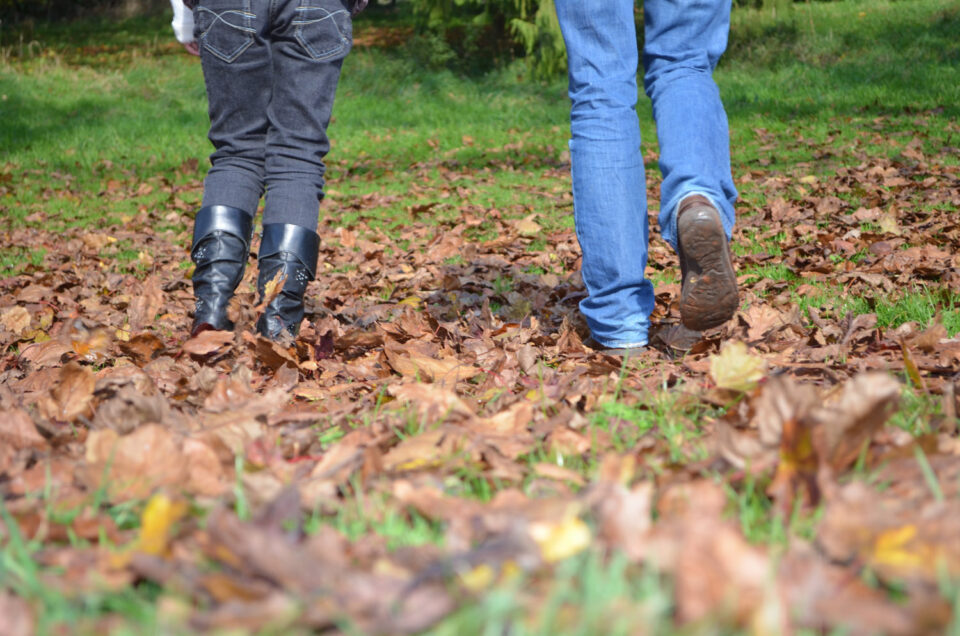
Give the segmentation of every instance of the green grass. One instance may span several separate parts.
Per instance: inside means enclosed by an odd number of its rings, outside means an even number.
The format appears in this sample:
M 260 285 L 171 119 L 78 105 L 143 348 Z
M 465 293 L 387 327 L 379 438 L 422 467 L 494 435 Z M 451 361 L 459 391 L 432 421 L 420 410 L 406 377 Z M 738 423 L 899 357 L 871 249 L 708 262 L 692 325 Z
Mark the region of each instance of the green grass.
M 841 318 L 849 314 L 857 315 L 871 313 L 876 313 L 878 326 L 885 328 L 896 328 L 908 322 L 915 323 L 921 329 L 929 327 L 938 316 L 951 338 L 960 332 L 960 294 L 942 288 L 916 287 L 887 294 L 880 292 L 872 294 L 856 295 L 848 293 L 842 288 L 819 283 L 796 283 L 794 289 L 801 284 L 806 284 L 818 289 L 816 293 L 794 294 L 794 298 L 803 313 L 808 314 L 810 306 L 816 308 L 824 319 Z
M 673 602 L 669 583 L 650 570 L 637 571 L 619 554 L 609 559 L 591 550 L 560 563 L 552 582 L 534 581 L 522 574 L 508 580 L 475 602 L 467 605 L 437 627 L 427 632 L 433 636 L 450 636 L 462 634 L 478 634 L 493 636 L 507 633 L 519 636 L 563 634 L 634 634 L 638 625 L 643 625 L 653 633 L 668 633 Z M 547 585 L 547 600 L 538 611 L 531 611 L 524 603 L 531 586 L 537 588 Z
M 28 541 L 21 533 L 18 525 L 0 500 L 0 514 L 4 527 L 5 541 L 0 553 L 0 586 L 10 587 L 17 595 L 43 609 L 35 613 L 37 633 L 46 634 L 68 629 L 73 633 L 90 634 L 97 632 L 96 624 L 104 615 L 120 614 L 127 623 L 122 633 L 137 633 L 155 626 L 157 619 L 156 599 L 160 596 L 161 588 L 153 583 L 144 583 L 111 590 L 106 588 L 88 591 L 77 598 L 65 594 L 47 581 L 62 575 L 62 568 L 39 566 L 34 555 L 45 546 L 39 541 Z M 67 515 L 59 518 L 62 522 L 69 520 Z
M 321 525 L 328 525 L 344 535 L 347 539 L 354 540 L 371 533 L 386 538 L 388 548 L 393 549 L 405 546 L 415 546 L 425 544 L 443 545 L 443 529 L 440 523 L 431 521 L 412 511 L 397 510 L 388 497 L 381 495 L 374 501 L 365 500 L 358 494 L 356 494 L 331 515 L 317 511 L 305 522 L 305 531 L 309 534 L 315 533 Z

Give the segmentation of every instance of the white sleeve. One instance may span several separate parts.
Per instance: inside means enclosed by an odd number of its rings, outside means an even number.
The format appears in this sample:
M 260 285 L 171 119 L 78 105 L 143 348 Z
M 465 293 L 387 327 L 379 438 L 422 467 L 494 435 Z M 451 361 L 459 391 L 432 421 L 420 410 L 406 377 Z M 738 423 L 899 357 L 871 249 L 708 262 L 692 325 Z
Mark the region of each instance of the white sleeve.
M 171 0 L 174 15 L 172 25 L 176 39 L 183 44 L 187 44 L 194 41 L 194 25 L 193 12 L 185 7 L 182 0 Z

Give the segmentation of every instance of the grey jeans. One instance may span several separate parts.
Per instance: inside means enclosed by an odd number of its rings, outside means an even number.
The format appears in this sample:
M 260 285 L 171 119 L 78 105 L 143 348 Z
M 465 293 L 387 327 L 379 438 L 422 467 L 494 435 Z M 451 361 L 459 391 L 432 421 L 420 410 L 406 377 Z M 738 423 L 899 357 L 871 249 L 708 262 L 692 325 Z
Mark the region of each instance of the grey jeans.
M 316 230 L 325 170 L 323 159 L 330 147 L 327 132 L 342 62 L 352 46 L 352 24 L 349 0 L 198 0 L 194 9 L 196 29 L 209 104 L 210 126 L 209 138 L 215 148 L 204 186 L 203 205 L 225 205 L 255 214 L 261 196 L 266 193 L 263 223 L 289 223 Z

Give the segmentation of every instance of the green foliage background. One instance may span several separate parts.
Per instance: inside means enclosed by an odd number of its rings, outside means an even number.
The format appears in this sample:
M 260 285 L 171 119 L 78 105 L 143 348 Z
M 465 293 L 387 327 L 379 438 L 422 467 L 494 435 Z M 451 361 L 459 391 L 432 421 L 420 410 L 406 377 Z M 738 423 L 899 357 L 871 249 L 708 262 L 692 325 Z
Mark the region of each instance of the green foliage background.
M 155 13 L 169 8 L 169 0 L 0 0 L 0 27 L 19 24 L 30 20 L 53 21 L 92 16 L 114 16 L 128 18 L 140 15 Z
M 566 69 L 566 53 L 552 0 L 411 0 L 420 30 L 433 38 L 436 61 L 460 60 L 463 66 L 477 68 L 496 63 L 505 54 L 524 56 L 536 77 L 553 77 Z M 486 59 L 470 59 L 474 56 L 485 56 Z M 443 55 L 445 46 L 449 48 L 447 55 Z M 508 42 L 503 41 L 505 36 L 509 37 Z
M 465 72 L 483 72 L 522 57 L 532 78 L 549 79 L 562 75 L 566 69 L 566 51 L 557 19 L 553 0 L 393 0 L 392 5 L 396 5 L 398 1 L 412 10 L 418 33 L 408 52 L 427 68 L 448 68 Z M 55 21 L 91 15 L 131 17 L 170 9 L 168 0 L 0 0 L 0 29 L 36 20 Z M 776 13 L 789 11 L 795 0 L 733 0 L 736 7 L 769 9 Z M 642 0 L 637 0 L 638 38 L 642 38 Z M 376 11 L 377 0 L 372 0 L 370 11 Z

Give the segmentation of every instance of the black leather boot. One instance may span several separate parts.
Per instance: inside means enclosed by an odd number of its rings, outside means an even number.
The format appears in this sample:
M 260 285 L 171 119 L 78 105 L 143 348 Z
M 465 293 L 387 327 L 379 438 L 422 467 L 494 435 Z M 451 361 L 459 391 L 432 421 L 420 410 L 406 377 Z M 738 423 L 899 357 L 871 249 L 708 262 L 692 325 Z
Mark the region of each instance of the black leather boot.
M 267 305 L 257 323 L 257 331 L 269 339 L 277 340 L 285 330 L 292 336 L 297 336 L 304 313 L 304 295 L 308 282 L 315 278 L 319 247 L 319 236 L 314 232 L 303 227 L 290 224 L 264 224 L 260 248 L 257 287 L 261 303 L 264 298 L 266 284 L 282 270 L 285 281 L 281 292 Z
M 234 324 L 227 318 L 227 306 L 242 278 L 248 257 L 254 217 L 243 211 L 232 207 L 215 205 L 201 208 L 196 215 L 191 257 L 196 266 L 192 279 L 196 304 L 192 336 L 206 329 L 233 330 Z

